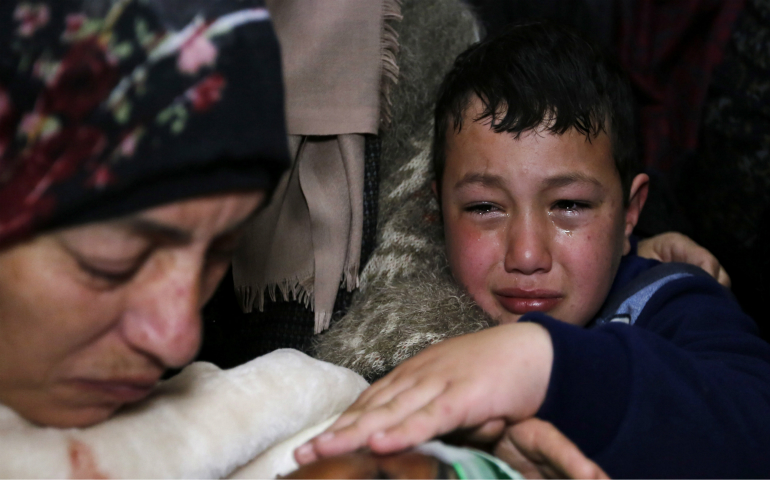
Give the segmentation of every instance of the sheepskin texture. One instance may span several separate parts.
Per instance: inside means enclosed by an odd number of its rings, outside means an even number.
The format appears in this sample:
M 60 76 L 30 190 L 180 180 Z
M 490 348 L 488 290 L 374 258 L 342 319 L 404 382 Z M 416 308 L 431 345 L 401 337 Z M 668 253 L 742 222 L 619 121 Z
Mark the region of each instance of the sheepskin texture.
M 0 478 L 223 478 L 248 462 L 244 470 L 268 479 L 296 468 L 292 455 L 294 447 L 320 430 L 349 405 L 368 384 L 364 379 L 349 370 L 313 359 L 297 351 L 286 349 L 277 351 L 230 370 L 221 370 L 212 364 L 199 361 L 187 367 L 177 376 L 161 384 L 150 398 L 121 412 L 109 420 L 90 428 L 69 430 L 39 427 L 31 424 L 6 407 L 0 406 Z M 273 448 L 265 460 L 259 455 L 277 443 L 283 448 Z M 294 437 L 294 443 L 285 442 Z
M 448 276 L 429 273 L 410 278 L 396 280 L 381 286 L 370 285 L 369 295 L 378 298 L 376 302 L 353 305 L 347 315 L 336 329 L 329 332 L 318 345 L 320 355 L 327 361 L 345 366 L 372 380 L 379 378 L 400 363 L 414 355 L 427 346 L 458 335 L 477 331 L 490 326 L 490 322 L 480 309 L 464 294 Z
M 361 274 L 359 290 L 355 294 L 347 314 L 333 325 L 329 331 L 317 337 L 314 346 L 314 356 L 352 369 L 371 381 L 380 377 L 404 360 L 430 345 L 450 337 L 483 329 L 491 323 L 449 276 L 445 253 L 440 211 L 432 191 L 431 143 L 433 106 L 439 84 L 457 56 L 479 37 L 478 24 L 469 9 L 459 0 L 403 0 L 401 12 L 404 19 L 395 27 L 399 36 L 400 49 L 398 59 L 400 74 L 398 84 L 391 90 L 392 122 L 382 135 L 377 246 Z

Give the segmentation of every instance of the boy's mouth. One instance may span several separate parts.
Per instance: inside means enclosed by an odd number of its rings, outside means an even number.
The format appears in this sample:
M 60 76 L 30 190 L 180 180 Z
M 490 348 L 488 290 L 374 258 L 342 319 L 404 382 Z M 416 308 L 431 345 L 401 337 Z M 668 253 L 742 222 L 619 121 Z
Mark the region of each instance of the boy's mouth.
M 494 292 L 495 297 L 505 310 L 511 313 L 522 315 L 534 311 L 547 312 L 553 309 L 564 298 L 561 294 L 555 291 L 549 290 L 527 290 L 515 288 L 513 289 L 503 289 Z

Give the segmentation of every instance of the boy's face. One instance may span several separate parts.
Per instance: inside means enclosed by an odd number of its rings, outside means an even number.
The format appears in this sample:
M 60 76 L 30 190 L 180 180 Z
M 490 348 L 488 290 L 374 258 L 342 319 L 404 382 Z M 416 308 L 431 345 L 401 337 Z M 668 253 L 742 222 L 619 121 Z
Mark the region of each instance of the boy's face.
M 556 136 L 541 128 L 521 134 L 518 140 L 510 133 L 494 133 L 487 124 L 471 121 L 478 115 L 480 104 L 477 99 L 467 112 L 461 132 L 448 131 L 445 170 L 442 183 L 442 204 L 448 259 L 455 279 L 462 284 L 483 310 L 500 322 L 514 322 L 529 311 L 541 311 L 568 323 L 584 326 L 598 311 L 609 291 L 622 255 L 630 249 L 629 238 L 647 194 L 647 175 L 640 175 L 633 181 L 630 207 L 624 208 L 621 181 L 612 157 L 610 139 L 604 132 L 589 142 L 586 137 L 573 129 Z

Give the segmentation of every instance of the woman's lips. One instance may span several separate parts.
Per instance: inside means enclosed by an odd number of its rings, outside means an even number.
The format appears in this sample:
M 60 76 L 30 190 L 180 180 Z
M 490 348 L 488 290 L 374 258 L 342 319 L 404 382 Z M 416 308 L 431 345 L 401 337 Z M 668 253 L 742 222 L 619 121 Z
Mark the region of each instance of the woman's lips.
M 135 402 L 145 398 L 154 388 L 157 384 L 157 380 L 136 380 L 132 379 L 124 380 L 94 380 L 78 379 L 73 382 L 74 386 L 90 395 L 100 397 L 104 400 L 126 403 Z
M 508 311 L 515 314 L 522 315 L 534 311 L 547 312 L 553 309 L 564 297 L 556 291 L 546 290 L 503 289 L 494 293 L 494 294 L 499 303 Z

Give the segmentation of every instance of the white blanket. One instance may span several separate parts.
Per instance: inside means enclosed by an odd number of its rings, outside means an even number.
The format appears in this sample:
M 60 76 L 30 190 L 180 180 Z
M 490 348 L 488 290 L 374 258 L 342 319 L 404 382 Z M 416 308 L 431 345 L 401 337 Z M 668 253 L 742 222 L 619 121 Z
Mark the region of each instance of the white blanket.
M 161 384 L 151 397 L 120 412 L 110 420 L 90 428 L 64 430 L 34 426 L 6 407 L 0 406 L 0 478 L 223 478 L 235 472 L 235 476 L 265 478 L 286 473 L 296 467 L 292 455 L 293 448 L 320 431 L 353 401 L 367 385 L 364 379 L 347 369 L 313 359 L 297 351 L 285 349 L 277 351 L 230 370 L 222 370 L 211 364 L 200 362 L 190 365 L 175 377 Z

